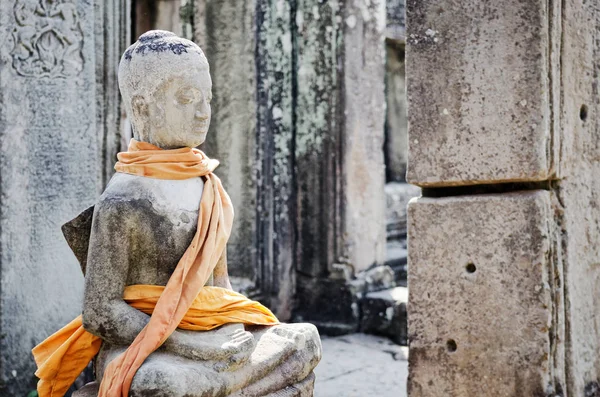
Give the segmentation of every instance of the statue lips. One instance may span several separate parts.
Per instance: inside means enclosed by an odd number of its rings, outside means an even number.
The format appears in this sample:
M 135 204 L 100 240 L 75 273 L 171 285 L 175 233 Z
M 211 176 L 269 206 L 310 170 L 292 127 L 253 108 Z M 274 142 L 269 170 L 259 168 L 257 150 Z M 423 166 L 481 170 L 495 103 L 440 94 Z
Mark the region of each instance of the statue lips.
M 202 118 L 204 119 L 196 118 L 194 122 L 194 132 L 198 133 L 205 134 L 208 132 L 208 118 Z

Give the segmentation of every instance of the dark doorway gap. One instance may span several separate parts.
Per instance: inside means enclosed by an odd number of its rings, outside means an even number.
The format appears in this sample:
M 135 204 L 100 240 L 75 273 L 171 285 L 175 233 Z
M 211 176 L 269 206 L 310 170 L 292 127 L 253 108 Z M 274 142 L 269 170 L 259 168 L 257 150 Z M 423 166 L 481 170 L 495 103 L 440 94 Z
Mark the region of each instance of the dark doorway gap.
M 462 186 L 440 187 L 426 187 L 422 188 L 422 196 L 435 198 L 446 197 L 471 195 L 492 194 L 516 192 L 521 191 L 544 190 L 551 190 L 555 188 L 558 181 L 552 180 L 543 180 L 545 181 L 527 182 L 514 182 L 491 184 L 485 184 Z

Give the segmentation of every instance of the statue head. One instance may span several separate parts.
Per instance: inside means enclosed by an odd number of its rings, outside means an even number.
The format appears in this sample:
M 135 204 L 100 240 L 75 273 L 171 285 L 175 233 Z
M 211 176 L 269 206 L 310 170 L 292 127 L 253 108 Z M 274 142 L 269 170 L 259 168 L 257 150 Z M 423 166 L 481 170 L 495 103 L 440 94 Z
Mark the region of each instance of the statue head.
M 171 32 L 155 30 L 145 33 L 125 51 L 120 61 L 118 74 L 119 86 L 126 110 L 132 124 L 135 139 L 153 144 L 162 148 L 195 147 L 204 142 L 209 126 L 211 115 L 210 103 L 212 96 L 212 85 L 208 62 L 202 50 L 195 43 L 179 37 Z

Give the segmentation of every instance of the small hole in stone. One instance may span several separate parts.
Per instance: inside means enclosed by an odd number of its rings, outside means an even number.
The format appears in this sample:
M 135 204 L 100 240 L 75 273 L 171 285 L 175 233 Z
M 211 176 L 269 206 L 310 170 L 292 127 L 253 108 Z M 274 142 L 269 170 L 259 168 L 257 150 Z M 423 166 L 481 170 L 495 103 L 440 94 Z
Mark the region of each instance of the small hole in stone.
M 456 342 L 452 339 L 449 339 L 447 342 L 447 348 L 448 352 L 454 352 L 457 350 L 457 346 Z
M 580 115 L 579 113 L 580 119 L 585 122 L 588 116 L 588 109 L 586 105 L 585 104 L 581 106 L 580 111 Z
M 475 264 L 473 263 L 468 263 L 466 266 L 466 271 L 469 273 L 473 273 L 477 270 Z

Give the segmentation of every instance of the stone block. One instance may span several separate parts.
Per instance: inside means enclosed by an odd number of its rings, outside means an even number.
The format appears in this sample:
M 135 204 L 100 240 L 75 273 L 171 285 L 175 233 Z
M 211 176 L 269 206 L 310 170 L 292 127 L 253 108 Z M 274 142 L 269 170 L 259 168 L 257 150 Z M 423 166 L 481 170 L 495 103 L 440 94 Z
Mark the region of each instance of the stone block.
M 408 289 L 405 287 L 397 287 L 390 289 L 369 293 L 361 300 L 361 332 L 376 334 L 390 337 L 396 343 L 402 345 L 407 345 L 407 312 L 406 308 L 408 300 Z
M 511 181 L 539 181 L 549 179 L 554 173 L 554 152 L 551 110 L 550 53 L 552 42 L 551 33 L 556 24 L 551 8 L 552 2 L 537 0 L 530 1 L 510 0 L 499 2 L 471 0 L 457 2 L 453 0 L 407 1 L 407 51 L 409 142 L 408 182 L 423 186 L 442 186 L 497 183 Z
M 561 356 L 564 349 L 559 323 L 562 291 L 561 270 L 555 263 L 555 236 L 557 232 L 553 219 L 552 192 L 537 190 L 516 193 L 440 198 L 418 198 L 409 203 L 409 346 L 409 394 L 413 397 L 446 396 L 453 397 L 476 396 L 544 396 L 560 394 L 564 387 Z
M 560 92 L 562 97 L 560 117 L 561 127 L 561 142 L 560 171 L 562 179 L 557 183 L 557 194 L 560 199 L 560 210 L 556 213 L 564 231 L 561 235 L 562 260 L 564 268 L 566 315 L 563 323 L 568 332 L 566 339 L 569 348 L 565 353 L 567 386 L 566 391 L 568 396 L 600 396 L 600 196 L 600 173 L 599 140 L 600 104 L 598 87 L 598 66 L 600 62 L 600 16 L 597 3 L 569 0 L 562 3 L 561 15 L 562 43 L 560 54 L 561 68 Z

